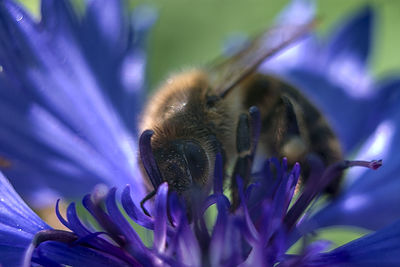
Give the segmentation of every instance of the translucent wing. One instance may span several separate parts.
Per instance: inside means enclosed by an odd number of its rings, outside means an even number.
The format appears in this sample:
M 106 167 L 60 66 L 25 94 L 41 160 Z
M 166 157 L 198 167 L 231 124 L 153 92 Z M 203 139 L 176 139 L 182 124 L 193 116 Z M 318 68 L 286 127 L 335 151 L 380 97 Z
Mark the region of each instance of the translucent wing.
M 298 40 L 305 36 L 314 28 L 316 21 L 314 20 L 309 23 L 300 25 L 292 25 L 278 26 L 263 33 L 249 43 L 243 48 L 231 57 L 211 66 L 210 71 L 213 86 L 217 96 L 224 97 L 237 85 L 245 78 L 256 70 L 262 62 L 276 54 L 286 47 L 294 43 Z

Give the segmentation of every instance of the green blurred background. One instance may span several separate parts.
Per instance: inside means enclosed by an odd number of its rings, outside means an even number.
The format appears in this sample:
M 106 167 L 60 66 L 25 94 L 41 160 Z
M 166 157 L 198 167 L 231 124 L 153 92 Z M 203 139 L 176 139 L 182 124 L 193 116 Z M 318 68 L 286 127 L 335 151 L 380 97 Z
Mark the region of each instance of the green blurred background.
M 160 14 L 159 19 L 153 31 L 150 42 L 149 76 L 152 87 L 158 84 L 170 73 L 184 67 L 191 66 L 208 62 L 217 56 L 221 51 L 223 40 L 233 33 L 243 32 L 250 35 L 260 32 L 270 25 L 276 15 L 289 1 L 253 0 L 203 0 L 199 1 L 179 0 L 171 0 L 167 1 L 151 1 L 159 10 Z M 351 0 L 326 0 L 317 2 L 317 12 L 322 21 L 319 31 L 323 34 L 328 33 L 331 28 L 343 18 L 365 5 L 370 3 L 376 10 L 379 17 L 376 31 L 377 37 L 371 65 L 375 74 L 380 75 L 394 69 L 400 70 L 399 50 L 400 46 L 400 36 L 399 32 L 400 24 L 400 1 L 394 0 L 360 1 Z
M 219 55 L 224 40 L 234 33 L 244 33 L 250 35 L 257 33 L 267 28 L 271 23 L 278 12 L 290 1 L 283 0 L 169 0 L 130 0 L 131 7 L 144 3 L 152 5 L 158 9 L 159 17 L 151 34 L 149 46 L 149 74 L 150 88 L 154 88 L 159 84 L 170 74 L 185 68 L 207 63 Z M 336 23 L 358 9 L 366 5 L 371 5 L 376 9 L 378 16 L 374 51 L 371 63 L 372 70 L 375 75 L 381 76 L 388 72 L 395 70 L 400 70 L 400 60 L 399 56 L 400 42 L 400 1 L 396 0 L 317 0 L 317 14 L 322 20 L 318 30 L 322 35 L 328 33 Z M 22 0 L 34 13 L 38 15 L 38 0 Z M 76 2 L 80 0 L 70 0 Z
M 158 9 L 159 17 L 151 33 L 149 43 L 149 57 L 148 74 L 150 85 L 153 89 L 165 79 L 168 75 L 184 68 L 206 63 L 211 61 L 220 54 L 223 42 L 226 38 L 235 33 L 243 33 L 250 36 L 267 28 L 282 8 L 290 1 L 276 0 L 187 0 L 130 0 L 131 7 L 146 3 L 151 5 Z M 320 35 L 325 35 L 342 19 L 366 5 L 374 6 L 378 16 L 376 31 L 375 44 L 370 64 L 372 73 L 379 78 L 388 73 L 396 71 L 400 72 L 400 60 L 399 56 L 400 40 L 399 30 L 400 26 L 400 0 L 395 0 L 323 0 L 317 1 L 317 16 L 322 19 L 321 23 L 318 29 Z M 359 229 L 344 229 L 336 228 L 324 230 L 319 238 L 324 238 L 334 241 L 336 246 L 347 242 L 364 234 L 366 232 Z M 39 4 L 38 0 L 20 0 L 38 17 Z M 82 0 L 70 0 L 76 2 Z

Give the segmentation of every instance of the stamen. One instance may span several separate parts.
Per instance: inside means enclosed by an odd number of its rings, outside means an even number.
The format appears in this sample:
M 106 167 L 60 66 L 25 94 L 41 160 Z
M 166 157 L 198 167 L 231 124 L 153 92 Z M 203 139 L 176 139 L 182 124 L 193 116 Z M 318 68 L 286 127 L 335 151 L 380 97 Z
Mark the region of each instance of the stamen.
M 160 184 L 161 186 L 162 181 L 162 177 L 155 160 L 153 154 L 151 144 L 151 138 L 154 133 L 152 130 L 145 130 L 141 135 L 139 141 L 139 147 L 141 160 L 148 176 L 155 190 L 157 189 Z
M 122 247 L 126 244 L 126 239 L 125 241 L 124 237 L 116 224 L 114 223 L 112 218 L 105 212 L 101 206 L 104 203 L 94 203 L 91 198 L 91 197 L 90 193 L 83 198 L 82 203 L 83 205 L 96 220 L 101 226 L 111 237 L 114 241 Z
M 95 233 L 91 233 L 85 236 L 81 237 L 72 243 L 72 245 L 77 246 L 82 244 L 89 243 L 96 238 L 101 235 L 105 235 L 110 237 L 111 238 L 112 238 L 108 233 L 104 232 L 93 232 Z
M 382 166 L 382 160 L 364 161 L 353 161 L 345 160 L 333 164 L 326 168 L 321 177 L 317 181 L 317 176 L 314 181 L 308 181 L 304 191 L 293 206 L 289 211 L 285 219 L 285 223 L 288 229 L 292 229 L 297 221 L 317 195 L 321 192 L 336 178 L 340 177 L 345 169 L 356 166 L 369 168 L 375 170 Z
M 73 233 L 68 231 L 52 229 L 47 229 L 49 230 L 43 230 L 38 232 L 35 236 L 32 242 L 35 246 L 36 247 L 37 247 L 42 243 L 48 241 L 56 241 L 64 243 L 69 244 L 77 240 L 79 238 Z
M 78 238 L 74 233 L 62 230 L 48 229 L 47 230 L 43 230 L 38 232 L 34 237 L 26 252 L 25 252 L 23 264 L 24 267 L 28 267 L 31 266 L 31 262 L 32 256 L 36 248 L 42 243 L 48 241 L 55 241 L 63 243 L 70 244 L 78 240 Z
M 128 184 L 124 190 L 122 194 L 121 201 L 121 203 L 124 209 L 130 218 L 140 225 L 146 228 L 150 229 L 154 229 L 154 222 L 152 217 L 149 217 L 142 213 L 138 207 L 136 207 L 136 206 L 132 199 L 130 195 L 130 187 Z
M 380 160 L 364 161 L 348 161 L 348 167 L 359 166 L 370 168 L 370 169 L 375 170 L 379 169 L 383 164 L 383 163 L 381 159 Z
M 64 218 L 61 214 L 59 209 L 59 205 L 60 199 L 58 199 L 56 203 L 56 207 L 55 209 L 56 215 L 58 219 L 63 225 L 69 229 L 71 229 L 68 221 L 64 219 Z

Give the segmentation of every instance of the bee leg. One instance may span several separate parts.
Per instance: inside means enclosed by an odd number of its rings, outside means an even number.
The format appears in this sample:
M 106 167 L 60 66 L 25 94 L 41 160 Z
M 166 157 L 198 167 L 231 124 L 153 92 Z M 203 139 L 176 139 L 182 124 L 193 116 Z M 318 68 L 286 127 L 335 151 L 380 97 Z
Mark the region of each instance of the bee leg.
M 302 167 L 302 171 L 301 173 L 303 182 L 307 182 L 308 179 L 312 172 L 311 167 L 315 164 L 310 164 L 309 158 L 316 157 L 323 161 L 320 155 L 310 152 L 309 149 L 303 139 L 300 130 L 298 118 L 295 111 L 292 103 L 288 97 L 282 96 L 282 100 L 285 107 L 285 111 L 287 127 L 286 135 L 283 143 L 280 150 L 282 155 L 287 156 L 289 164 L 293 164 L 298 161 Z M 336 190 L 339 186 L 340 179 L 334 179 L 324 192 L 329 193 L 336 192 L 339 190 Z
M 240 177 L 243 181 L 243 185 L 245 189 L 248 185 L 251 178 L 251 170 L 260 130 L 261 127 L 259 111 L 256 107 L 251 107 L 248 114 L 240 114 L 237 129 L 236 143 L 238 155 L 232 175 L 231 180 L 232 211 L 236 210 L 240 203 L 238 186 L 237 182 L 237 178 Z
M 293 104 L 289 97 L 283 95 L 281 98 L 286 111 L 287 129 L 288 133 L 295 135 L 300 135 L 300 130 L 299 128 L 297 116 L 293 106 Z
M 308 148 L 301 135 L 298 119 L 298 117 L 291 101 L 288 97 L 284 96 L 280 96 L 284 107 L 285 112 L 286 130 L 284 136 L 283 141 L 279 150 L 281 155 L 286 156 L 288 159 L 289 163 L 293 164 L 299 161 L 304 158 L 307 152 Z
M 156 192 L 156 190 L 154 190 L 147 195 L 141 200 L 140 205 L 142 209 L 142 210 L 146 215 L 150 217 L 150 213 L 147 210 L 144 205 L 145 203 L 146 202 L 155 196 Z

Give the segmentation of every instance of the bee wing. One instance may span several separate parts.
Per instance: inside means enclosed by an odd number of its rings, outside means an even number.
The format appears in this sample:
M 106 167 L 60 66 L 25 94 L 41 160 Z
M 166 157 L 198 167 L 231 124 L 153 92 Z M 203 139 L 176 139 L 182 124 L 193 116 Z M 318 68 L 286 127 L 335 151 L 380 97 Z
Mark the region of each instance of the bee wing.
M 275 27 L 261 34 L 246 45 L 231 57 L 211 66 L 210 70 L 211 76 L 211 82 L 217 95 L 222 98 L 227 95 L 230 91 L 244 79 L 258 68 L 262 62 L 276 54 L 286 47 L 303 37 L 314 28 L 316 21 L 314 20 L 306 24 L 287 26 L 289 25 Z

